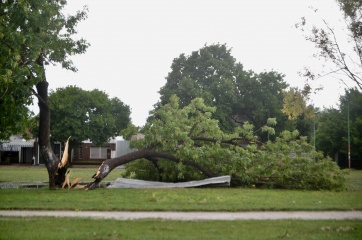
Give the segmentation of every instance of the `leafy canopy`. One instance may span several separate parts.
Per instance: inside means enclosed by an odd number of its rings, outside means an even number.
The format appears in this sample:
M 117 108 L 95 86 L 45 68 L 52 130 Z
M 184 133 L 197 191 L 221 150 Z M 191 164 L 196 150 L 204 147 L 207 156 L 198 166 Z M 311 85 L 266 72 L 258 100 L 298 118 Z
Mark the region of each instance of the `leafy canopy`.
M 55 92 L 51 93 L 49 99 L 52 119 L 51 120 L 52 138 L 58 141 L 65 141 L 70 135 L 73 144 L 78 144 L 85 140 L 89 139 L 96 144 L 102 144 L 108 141 L 109 137 L 114 137 L 118 135 L 122 129 L 126 128 L 130 121 L 130 107 L 117 98 L 109 98 L 107 94 L 99 90 L 86 91 L 74 86 L 69 86 L 64 88 L 58 88 Z
M 222 130 L 228 132 L 233 132 L 235 125 L 241 125 L 247 121 L 252 123 L 258 128 L 262 127 L 269 117 L 274 117 L 278 118 L 281 126 L 286 118 L 280 110 L 283 103 L 283 96 L 282 91 L 288 86 L 283 79 L 283 75 L 275 72 L 265 72 L 258 74 L 251 71 L 245 71 L 241 63 L 237 63 L 235 58 L 231 54 L 231 50 L 224 44 L 212 44 L 214 45 L 205 46 L 197 51 L 192 52 L 189 56 L 182 54 L 177 58 L 174 59 L 171 67 L 172 71 L 168 75 L 166 84 L 161 88 L 159 92 L 161 96 L 159 106 L 166 104 L 174 93 L 179 97 L 181 106 L 187 106 L 195 98 L 202 98 L 207 105 L 216 107 L 216 109 L 212 114 L 214 119 L 217 119 Z
M 63 68 L 75 71 L 77 71 L 69 56 L 76 54 L 84 53 L 89 45 L 84 39 L 74 40 L 74 35 L 77 33 L 75 29 L 77 23 L 87 17 L 87 9 L 78 12 L 73 16 L 63 16 L 62 11 L 67 2 L 64 0 L 39 0 L 33 1 L 3 0 L 0 5 L 0 112 L 5 113 L 0 116 L 0 139 L 8 138 L 11 134 L 22 132 L 26 126 L 24 121 L 30 116 L 27 107 L 31 104 L 33 95 L 39 97 L 38 93 L 33 89 L 34 86 L 45 79 L 44 64 L 61 64 Z
M 362 156 L 362 118 L 361 114 L 362 110 L 362 93 L 357 88 L 346 90 L 344 95 L 340 97 L 340 103 L 338 109 L 331 108 L 321 112 L 318 121 L 317 135 L 316 140 L 317 148 L 332 157 L 337 153 L 341 153 L 347 156 L 348 144 L 348 119 L 349 117 L 350 133 L 351 156 L 361 162 Z M 352 168 L 354 164 L 354 161 L 352 161 Z

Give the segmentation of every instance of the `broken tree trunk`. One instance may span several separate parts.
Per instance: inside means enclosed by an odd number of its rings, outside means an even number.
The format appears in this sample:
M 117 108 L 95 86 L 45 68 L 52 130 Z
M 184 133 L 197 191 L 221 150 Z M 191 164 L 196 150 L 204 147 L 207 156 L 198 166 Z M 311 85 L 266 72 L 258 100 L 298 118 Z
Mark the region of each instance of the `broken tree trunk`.
M 59 159 L 54 153 L 51 147 L 50 140 L 50 111 L 48 103 L 48 83 L 45 79 L 36 85 L 38 96 L 37 94 L 38 99 L 39 111 L 39 141 L 40 153 L 48 171 L 49 181 L 49 189 L 55 189 L 57 185 L 58 185 L 65 180 L 58 178 L 62 175 L 57 175 Z M 64 177 L 65 173 L 64 171 L 63 175 Z
M 151 150 L 146 149 L 142 150 L 139 150 L 116 158 L 110 159 L 105 160 L 101 165 L 98 170 L 93 176 L 95 180 L 91 183 L 87 185 L 87 189 L 92 189 L 96 188 L 99 184 L 112 170 L 118 166 L 131 162 L 135 160 L 144 158 L 145 159 L 161 158 L 178 163 L 181 162 L 181 160 L 177 158 L 172 155 L 160 152 L 158 152 Z M 210 171 L 199 164 L 195 162 L 187 160 L 182 160 L 183 164 L 195 167 L 200 171 L 207 177 L 216 177 L 216 175 Z
M 66 162 L 60 161 L 58 157 L 54 153 L 51 147 L 50 136 L 50 111 L 48 103 L 48 83 L 45 78 L 45 72 L 44 75 L 44 79 L 36 85 L 37 91 L 36 95 L 38 99 L 39 111 L 39 133 L 38 137 L 39 139 L 39 143 L 40 153 L 47 169 L 49 178 L 49 188 L 54 189 L 61 186 L 65 180 L 65 176 L 67 169 Z M 68 158 L 66 154 L 66 161 Z

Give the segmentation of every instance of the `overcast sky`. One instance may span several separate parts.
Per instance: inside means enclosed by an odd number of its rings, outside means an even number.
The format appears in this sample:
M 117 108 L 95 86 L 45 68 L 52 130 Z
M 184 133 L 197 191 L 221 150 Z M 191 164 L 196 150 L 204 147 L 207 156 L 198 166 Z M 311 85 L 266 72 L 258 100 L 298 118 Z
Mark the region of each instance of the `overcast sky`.
M 334 0 L 320 0 L 316 1 L 302 0 L 193 0 L 174 1 L 170 0 L 132 0 L 127 1 L 105 0 L 77 0 L 68 2 L 67 12 L 72 14 L 87 4 L 89 11 L 87 19 L 78 25 L 78 33 L 92 45 L 85 54 L 72 58 L 79 71 L 75 74 L 58 66 L 47 66 L 46 73 L 51 89 L 75 85 L 86 90 L 99 89 L 104 91 L 111 97 L 117 97 L 131 107 L 132 122 L 139 127 L 144 125 L 149 112 L 160 98 L 158 92 L 165 83 L 165 78 L 171 69 L 172 60 L 182 53 L 189 55 L 206 44 L 225 43 L 232 49 L 231 53 L 237 61 L 243 64 L 245 69 L 257 72 L 274 70 L 286 75 L 285 79 L 291 86 L 302 87 L 305 81 L 297 74 L 306 66 L 319 66 L 321 63 L 314 60 L 312 56 L 315 51 L 314 46 L 305 40 L 301 31 L 294 26 L 304 16 L 309 20 L 317 24 L 322 18 L 328 21 L 334 26 L 342 16 Z M 335 80 L 325 79 L 313 84 L 314 88 L 322 84 L 325 89 L 312 97 L 314 105 L 320 107 L 336 106 L 340 93 L 343 93 L 344 85 Z M 317 15 L 310 7 L 311 5 L 318 9 Z

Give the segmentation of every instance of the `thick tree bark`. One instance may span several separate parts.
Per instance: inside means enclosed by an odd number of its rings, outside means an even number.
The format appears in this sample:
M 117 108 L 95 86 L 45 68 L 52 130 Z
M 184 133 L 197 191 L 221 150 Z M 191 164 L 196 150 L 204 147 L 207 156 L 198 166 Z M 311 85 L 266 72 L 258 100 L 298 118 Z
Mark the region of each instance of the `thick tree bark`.
M 213 173 L 199 164 L 195 162 L 187 160 L 181 160 L 172 155 L 166 153 L 158 152 L 152 150 L 144 149 L 121 156 L 116 158 L 110 159 L 105 160 L 99 168 L 96 174 L 92 175 L 95 181 L 87 185 L 87 189 L 92 189 L 96 188 L 99 184 L 112 170 L 118 166 L 131 162 L 135 160 L 144 158 L 148 160 L 158 158 L 162 159 L 166 159 L 177 163 L 181 162 L 187 165 L 192 166 L 196 168 L 206 176 L 209 177 L 216 177 L 217 175 Z
M 59 174 L 57 173 L 58 169 L 59 158 L 55 155 L 51 147 L 50 140 L 50 110 L 48 104 L 48 83 L 45 79 L 36 85 L 38 94 L 39 116 L 39 143 L 40 153 L 46 166 L 48 172 L 49 178 L 49 188 L 54 189 L 58 186 L 63 182 L 60 178 Z
M 40 153 L 45 164 L 48 172 L 49 180 L 49 188 L 54 190 L 57 186 L 61 186 L 65 179 L 66 167 L 58 170 L 59 159 L 54 153 L 51 147 L 50 136 L 50 111 L 48 103 L 48 83 L 45 76 L 45 72 L 44 70 L 43 80 L 36 85 L 38 102 L 39 108 L 39 133 L 38 137 L 39 139 L 39 143 Z M 36 63 L 43 67 L 42 57 L 40 56 Z

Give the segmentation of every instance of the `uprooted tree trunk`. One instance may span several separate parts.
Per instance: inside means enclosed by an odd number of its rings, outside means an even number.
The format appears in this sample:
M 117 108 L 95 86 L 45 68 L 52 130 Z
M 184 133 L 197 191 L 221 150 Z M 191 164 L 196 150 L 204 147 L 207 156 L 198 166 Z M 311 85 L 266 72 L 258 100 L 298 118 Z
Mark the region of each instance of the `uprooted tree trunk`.
M 112 170 L 118 166 L 143 158 L 151 161 L 155 159 L 166 159 L 173 162 L 179 163 L 181 160 L 172 155 L 165 153 L 155 151 L 146 149 L 142 149 L 144 150 L 139 150 L 116 158 L 110 159 L 105 160 L 101 165 L 96 173 L 91 177 L 96 179 L 85 187 L 90 190 L 96 188 L 99 184 Z M 200 164 L 193 161 L 187 160 L 182 160 L 182 163 L 196 168 L 206 176 L 209 177 L 216 177 L 217 175 L 205 168 Z

